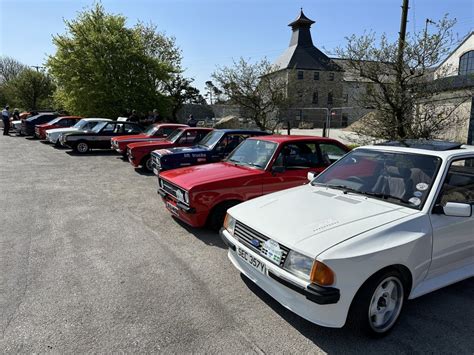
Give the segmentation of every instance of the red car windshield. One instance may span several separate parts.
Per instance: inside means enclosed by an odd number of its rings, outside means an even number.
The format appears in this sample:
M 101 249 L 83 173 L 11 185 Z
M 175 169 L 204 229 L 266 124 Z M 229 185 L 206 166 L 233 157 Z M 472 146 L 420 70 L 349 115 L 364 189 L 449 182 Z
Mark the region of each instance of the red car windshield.
M 227 162 L 237 165 L 242 165 L 251 167 L 255 167 L 260 169 L 264 169 L 273 155 L 277 147 L 277 143 L 262 140 L 254 139 L 248 139 L 241 143 L 227 158 Z

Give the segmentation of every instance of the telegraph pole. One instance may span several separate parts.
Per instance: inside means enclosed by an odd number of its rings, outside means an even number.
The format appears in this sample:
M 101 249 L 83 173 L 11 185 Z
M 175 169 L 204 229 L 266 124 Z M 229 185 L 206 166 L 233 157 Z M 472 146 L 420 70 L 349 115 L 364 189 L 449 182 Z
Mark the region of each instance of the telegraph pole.
M 32 65 L 31 67 L 36 69 L 36 70 L 38 73 L 40 68 L 43 69 L 45 68 L 42 66 L 38 66 Z
M 397 117 L 398 124 L 397 125 L 397 132 L 399 137 L 405 137 L 405 129 L 401 123 L 403 122 L 403 113 L 401 107 L 404 102 L 403 98 L 405 94 L 404 89 L 402 86 L 402 77 L 404 64 L 403 59 L 405 45 L 407 20 L 409 5 L 409 0 L 403 0 L 401 21 L 400 26 L 399 38 L 398 47 L 396 69 L 396 85 L 398 93 L 399 106 L 400 112 L 398 112 Z

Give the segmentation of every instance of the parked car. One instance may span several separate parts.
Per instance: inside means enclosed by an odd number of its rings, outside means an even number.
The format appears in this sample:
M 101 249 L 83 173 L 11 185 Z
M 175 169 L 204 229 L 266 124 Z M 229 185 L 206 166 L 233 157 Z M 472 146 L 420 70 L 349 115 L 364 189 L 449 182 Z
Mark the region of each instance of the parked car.
M 187 125 L 171 123 L 164 124 L 158 124 L 150 126 L 142 133 L 135 135 L 118 136 L 111 139 L 111 143 L 112 149 L 116 150 L 120 154 L 126 155 L 127 151 L 127 145 L 131 143 L 139 142 L 156 141 L 162 140 L 171 134 L 175 129 L 183 127 L 187 127 Z
M 51 143 L 57 145 L 55 146 L 60 146 L 60 138 L 62 134 L 64 134 L 79 131 L 89 131 L 93 128 L 100 122 L 111 122 L 111 119 L 101 118 L 84 118 L 77 122 L 74 126 L 66 128 L 59 128 L 46 130 L 46 139 Z
M 228 256 L 235 267 L 280 303 L 307 320 L 326 327 L 341 327 L 346 324 L 369 335 L 380 336 L 387 334 L 396 323 L 407 299 L 412 299 L 474 275 L 474 219 L 472 211 L 474 202 L 474 147 L 452 143 L 431 141 L 404 141 L 355 149 L 305 185 L 252 200 L 229 209 L 221 236 L 229 248 Z
M 135 167 L 143 166 L 141 167 L 148 171 L 152 171 L 151 158 L 151 152 L 157 149 L 168 149 L 173 147 L 192 146 L 202 140 L 212 129 L 210 128 L 195 128 L 184 126 L 173 131 L 168 137 L 164 139 L 145 142 L 141 142 L 131 143 L 127 145 L 127 151 L 126 153 L 131 164 Z
M 22 121 L 21 127 L 20 134 L 28 136 L 33 136 L 35 132 L 35 126 L 41 124 L 49 122 L 56 118 L 60 116 L 58 113 L 52 112 L 48 112 L 46 113 L 41 113 L 37 115 L 28 118 Z
M 239 203 L 265 194 L 300 185 L 307 183 L 307 173 L 311 171 L 319 173 L 333 162 L 328 158 L 328 151 L 333 155 L 333 161 L 350 151 L 344 144 L 332 139 L 310 136 L 293 136 L 275 135 L 249 138 L 239 145 L 223 162 L 179 168 L 159 173 L 159 193 L 162 197 L 168 210 L 176 217 L 193 227 L 201 227 L 207 224 L 212 228 L 217 229 L 222 226 L 227 209 Z
M 158 175 L 160 171 L 163 171 L 180 167 L 216 162 L 220 161 L 226 157 L 244 140 L 249 137 L 266 135 L 270 134 L 263 131 L 235 129 L 224 129 L 222 130 L 216 130 L 210 133 L 205 137 L 196 145 L 192 147 L 185 147 L 154 151 L 152 154 L 152 165 L 154 173 Z
M 17 135 L 20 135 L 21 134 L 21 130 L 22 122 L 23 121 L 33 115 L 28 112 L 21 112 L 19 116 L 19 120 L 14 120 L 10 122 L 10 129 L 11 131 L 15 131 Z
M 143 132 L 144 130 L 143 126 L 132 122 L 124 122 L 113 121 L 109 122 L 99 122 L 89 131 L 79 131 L 62 134 L 60 140 L 61 145 L 69 147 L 78 153 L 86 153 L 91 149 L 110 149 L 110 139 L 115 136 L 131 135 Z
M 80 120 L 82 119 L 82 117 L 76 116 L 60 116 L 47 123 L 41 124 L 35 126 L 35 137 L 42 140 L 46 139 L 46 130 L 50 129 L 59 128 L 65 128 L 73 126 Z

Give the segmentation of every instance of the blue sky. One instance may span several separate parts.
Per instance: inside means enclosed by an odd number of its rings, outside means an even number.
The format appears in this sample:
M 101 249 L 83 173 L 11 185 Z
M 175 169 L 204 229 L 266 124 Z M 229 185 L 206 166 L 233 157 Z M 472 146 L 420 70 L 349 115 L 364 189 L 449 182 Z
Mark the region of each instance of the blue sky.
M 399 28 L 401 0 L 192 0 L 102 0 L 103 4 L 108 12 L 124 14 L 128 19 L 128 24 L 132 25 L 138 21 L 152 22 L 168 35 L 174 36 L 183 53 L 186 75 L 195 79 L 195 84 L 200 90 L 218 65 L 228 65 L 241 56 L 247 59 L 256 60 L 265 56 L 272 61 L 287 47 L 290 39 L 290 28 L 286 25 L 297 17 L 301 6 L 308 17 L 316 21 L 312 28 L 313 43 L 328 54 L 336 47 L 345 44 L 344 37 L 370 30 L 380 33 L 385 32 L 392 38 L 396 38 Z M 63 19 L 73 19 L 79 11 L 92 5 L 94 0 L 0 0 L 0 54 L 14 57 L 28 65 L 41 65 L 47 56 L 55 51 L 51 41 L 52 34 L 63 33 L 65 29 Z M 474 29 L 474 0 L 410 0 L 408 31 L 424 29 L 425 18 L 439 19 L 446 13 L 458 20 L 455 30 L 461 38 Z

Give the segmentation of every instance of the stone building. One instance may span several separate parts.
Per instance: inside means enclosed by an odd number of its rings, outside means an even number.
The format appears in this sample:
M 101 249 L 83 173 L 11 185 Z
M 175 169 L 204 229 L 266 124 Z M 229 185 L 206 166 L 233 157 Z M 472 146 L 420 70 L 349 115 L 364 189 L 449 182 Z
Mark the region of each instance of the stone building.
M 291 123 L 292 127 L 322 127 L 327 118 L 331 120 L 331 126 L 346 126 L 368 111 L 353 107 L 352 99 L 364 90 L 364 82 L 354 74 L 344 69 L 344 60 L 329 57 L 313 45 L 310 29 L 315 22 L 307 17 L 302 10 L 297 19 L 289 24 L 292 30 L 291 40 L 287 49 L 274 63 L 276 70 L 273 75 L 286 79 L 286 93 L 292 108 L 280 113 L 280 118 Z
M 321 127 L 328 121 L 331 127 L 343 127 L 355 121 L 371 110 L 358 106 L 358 97 L 364 94 L 367 87 L 368 81 L 349 68 L 346 60 L 338 58 L 331 58 L 314 46 L 311 35 L 310 28 L 316 22 L 306 17 L 302 10 L 297 19 L 289 24 L 292 31 L 291 39 L 288 47 L 285 51 L 275 62 L 276 71 L 272 74 L 286 80 L 286 94 L 290 101 L 290 109 L 280 112 L 280 120 L 291 122 L 291 126 L 304 128 Z M 441 107 L 451 106 L 456 108 L 455 115 L 462 117 L 462 122 L 456 128 L 445 134 L 443 138 L 454 139 L 472 144 L 474 136 L 473 90 L 474 60 L 474 32 L 469 34 L 437 68 L 433 68 L 432 74 L 433 85 L 442 88 L 439 94 L 434 98 Z

